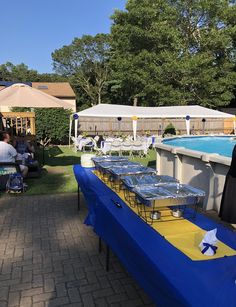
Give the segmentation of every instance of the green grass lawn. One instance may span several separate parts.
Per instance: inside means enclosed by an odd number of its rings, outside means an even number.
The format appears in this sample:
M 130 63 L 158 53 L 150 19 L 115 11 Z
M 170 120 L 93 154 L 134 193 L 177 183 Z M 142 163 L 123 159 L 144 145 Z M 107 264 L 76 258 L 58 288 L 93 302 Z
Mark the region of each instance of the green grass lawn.
M 26 181 L 28 187 L 26 195 L 55 194 L 60 193 L 70 193 L 77 192 L 77 184 L 73 172 L 73 165 L 80 163 L 81 152 L 74 152 L 73 148 L 58 146 L 53 147 L 49 147 L 45 149 L 45 163 L 43 167 L 42 173 L 40 178 L 28 179 Z M 140 162 L 145 165 L 155 168 L 155 150 L 150 150 L 148 157 L 144 158 L 135 158 L 131 160 Z M 42 160 L 42 151 L 39 155 L 39 160 L 43 161 Z

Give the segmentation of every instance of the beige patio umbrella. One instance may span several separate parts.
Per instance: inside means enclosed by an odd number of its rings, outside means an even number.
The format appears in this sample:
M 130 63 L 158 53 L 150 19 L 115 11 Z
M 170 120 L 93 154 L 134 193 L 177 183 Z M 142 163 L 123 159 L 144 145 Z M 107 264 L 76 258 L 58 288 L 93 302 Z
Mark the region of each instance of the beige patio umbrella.
M 24 84 L 20 83 L 16 83 L 0 91 L 0 105 L 10 107 L 18 107 L 41 108 L 59 108 L 72 109 L 73 107 L 68 103 L 62 100 L 47 94 L 41 91 Z

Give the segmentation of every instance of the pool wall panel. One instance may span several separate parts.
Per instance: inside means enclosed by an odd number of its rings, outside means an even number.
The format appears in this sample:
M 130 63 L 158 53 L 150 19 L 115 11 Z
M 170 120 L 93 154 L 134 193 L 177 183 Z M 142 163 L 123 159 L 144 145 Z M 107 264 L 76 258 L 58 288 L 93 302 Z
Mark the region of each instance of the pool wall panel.
M 207 154 L 203 152 L 196 151 L 185 149 L 181 147 L 175 147 L 160 143 L 155 145 L 157 154 L 157 167 L 159 175 L 166 175 L 173 176 L 182 183 L 189 184 L 205 191 L 206 195 L 203 205 L 206 210 L 210 210 L 214 209 L 215 211 L 219 212 L 222 193 L 224 185 L 225 177 L 228 171 L 231 160 L 230 158 L 223 157 L 216 154 Z

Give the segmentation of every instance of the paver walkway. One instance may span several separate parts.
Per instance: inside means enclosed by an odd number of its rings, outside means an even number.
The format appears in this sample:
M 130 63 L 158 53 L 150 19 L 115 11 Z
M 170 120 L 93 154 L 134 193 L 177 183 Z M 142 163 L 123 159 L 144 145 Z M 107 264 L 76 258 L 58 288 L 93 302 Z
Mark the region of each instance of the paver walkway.
M 144 292 L 130 276 L 114 255 L 111 256 L 110 272 L 105 272 L 105 253 L 98 254 L 98 239 L 91 229 L 82 223 L 86 214 L 86 209 L 83 204 L 79 214 L 76 207 L 77 195 L 65 194 L 67 195 L 22 196 L 0 197 L 0 306 L 46 307 L 61 306 L 98 306 L 102 307 L 111 306 L 154 306 Z

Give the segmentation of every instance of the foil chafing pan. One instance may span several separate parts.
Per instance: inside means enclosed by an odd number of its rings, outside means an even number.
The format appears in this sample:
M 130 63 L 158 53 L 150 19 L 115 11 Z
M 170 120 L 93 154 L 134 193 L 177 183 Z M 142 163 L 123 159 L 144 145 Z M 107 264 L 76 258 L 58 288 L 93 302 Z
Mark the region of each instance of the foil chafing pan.
M 111 156 L 107 155 L 105 156 L 93 157 L 92 159 L 94 163 L 101 162 L 106 162 L 104 161 L 111 162 L 125 161 L 129 161 L 128 160 L 126 157 L 118 156 Z
M 191 186 L 177 183 L 163 183 L 156 186 L 140 186 L 133 189 L 133 191 L 136 195 L 138 201 L 148 206 L 154 206 L 156 201 L 165 199 L 169 199 L 173 200 L 172 205 L 185 205 L 183 204 L 191 205 L 197 203 L 199 197 L 205 197 L 205 192 L 201 190 L 195 188 Z
M 154 174 L 144 174 L 132 175 L 124 176 L 121 178 L 122 182 L 126 188 L 130 191 L 132 191 L 135 187 L 139 186 L 152 185 L 158 185 L 164 183 L 176 183 L 179 181 L 173 177 L 169 176 L 161 175 L 157 175 L 153 173 Z
M 149 185 L 151 186 L 138 186 L 133 189 L 133 191 L 136 195 L 137 201 L 147 206 L 154 206 L 155 202 L 155 201 L 160 200 L 172 199 L 172 195 L 161 186 Z
M 172 183 L 164 183 L 163 182 L 162 187 L 170 193 L 172 194 L 173 198 L 180 198 L 197 197 L 203 197 L 205 196 L 205 192 L 199 189 L 198 189 L 186 184 Z
M 108 169 L 109 173 L 110 173 L 112 178 L 116 180 L 118 180 L 122 178 L 123 176 L 139 174 L 149 174 L 157 172 L 154 169 L 140 165 L 139 166 L 135 166 L 119 167 L 112 167 Z
M 128 159 L 124 157 L 118 156 L 102 156 L 98 157 L 93 157 L 92 159 L 94 163 L 95 167 L 96 170 L 100 170 L 99 165 L 101 163 L 109 162 L 112 163 L 121 162 L 125 163 L 123 162 L 128 162 Z
M 124 161 L 115 161 L 113 162 L 107 161 L 103 162 L 97 162 L 96 167 L 97 170 L 103 174 L 108 174 L 110 169 L 113 168 L 127 168 L 127 167 L 131 168 L 140 166 L 140 163 L 136 162 Z
M 108 169 L 116 167 L 132 167 L 136 166 L 134 167 L 140 166 L 140 163 L 136 162 L 135 164 L 135 162 L 127 161 L 112 161 L 114 162 L 108 161 L 104 161 L 100 162 L 97 162 L 98 167 L 102 169 Z

